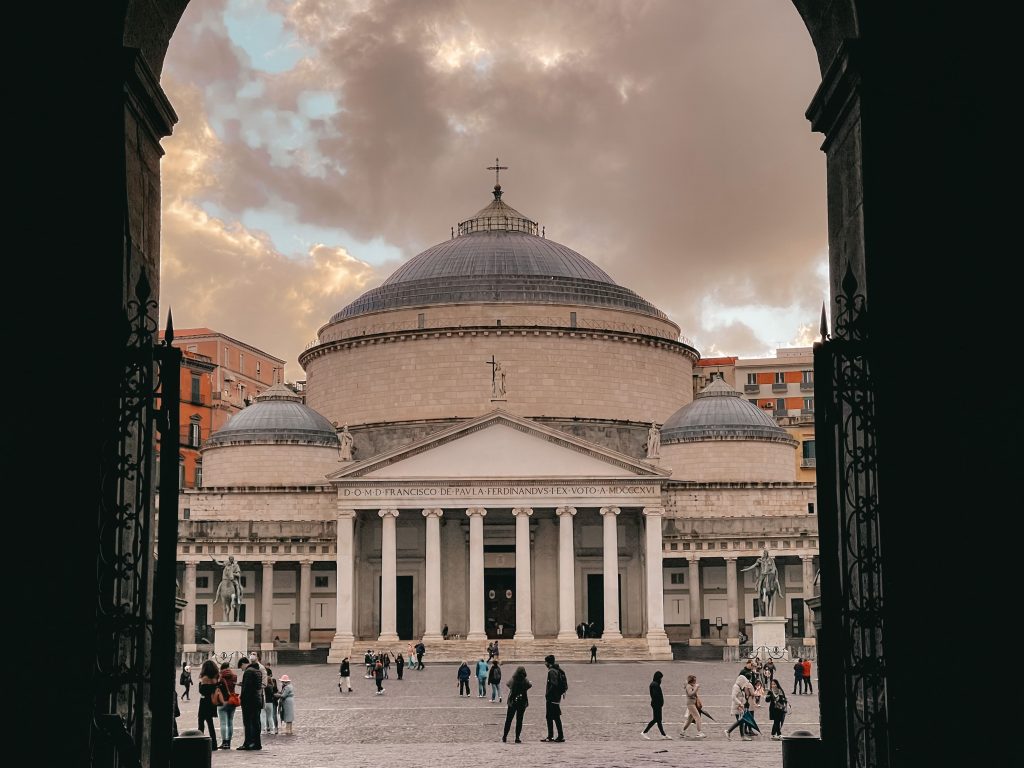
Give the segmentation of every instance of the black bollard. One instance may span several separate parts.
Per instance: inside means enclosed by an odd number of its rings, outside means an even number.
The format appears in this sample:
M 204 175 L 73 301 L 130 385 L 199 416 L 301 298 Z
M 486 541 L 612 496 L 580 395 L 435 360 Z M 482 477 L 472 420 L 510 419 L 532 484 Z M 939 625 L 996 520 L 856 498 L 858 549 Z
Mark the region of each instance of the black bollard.
M 212 743 L 209 736 L 196 729 L 191 729 L 185 731 L 172 740 L 170 768 L 211 768 L 212 752 Z
M 783 768 L 818 768 L 822 767 L 823 752 L 821 739 L 810 732 L 805 730 L 798 730 L 782 739 L 782 760 Z

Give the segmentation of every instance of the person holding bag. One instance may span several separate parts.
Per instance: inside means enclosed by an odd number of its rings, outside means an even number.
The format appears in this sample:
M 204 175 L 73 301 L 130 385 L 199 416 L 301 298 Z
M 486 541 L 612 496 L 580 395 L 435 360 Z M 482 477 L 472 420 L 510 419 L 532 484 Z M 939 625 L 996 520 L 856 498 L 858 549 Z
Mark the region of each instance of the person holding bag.
M 200 694 L 200 699 L 198 713 L 198 729 L 202 732 L 207 732 L 212 742 L 212 747 L 215 751 L 218 747 L 217 734 L 214 729 L 213 721 L 218 707 L 223 705 L 218 666 L 213 660 L 206 660 L 201 669 L 198 689 Z
M 220 749 L 230 749 L 230 745 L 233 734 L 233 720 L 235 712 L 240 703 L 240 699 L 235 689 L 237 682 L 237 677 L 229 662 L 223 662 L 220 669 L 220 681 L 221 693 L 224 703 L 218 710 L 221 739 Z
M 772 720 L 773 724 L 771 732 L 771 740 L 782 740 L 781 729 L 789 710 L 789 706 L 787 698 L 778 681 L 773 679 L 769 691 L 766 695 L 766 700 L 769 704 L 769 715 Z
M 515 738 L 514 743 L 522 743 L 520 738 L 525 710 L 529 705 L 527 692 L 533 685 L 528 681 L 525 667 L 519 666 L 507 684 L 509 689 L 506 718 L 503 731 L 502 742 L 506 742 L 514 716 L 516 722 Z

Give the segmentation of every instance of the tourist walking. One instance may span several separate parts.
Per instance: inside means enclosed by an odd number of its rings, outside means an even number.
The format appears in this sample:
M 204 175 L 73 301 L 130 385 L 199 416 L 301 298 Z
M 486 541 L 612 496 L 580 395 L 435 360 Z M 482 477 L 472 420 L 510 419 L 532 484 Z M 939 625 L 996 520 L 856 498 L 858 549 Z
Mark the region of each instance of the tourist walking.
M 691 724 L 695 724 L 697 729 L 697 734 L 696 738 L 705 738 L 706 734 L 702 731 L 701 714 L 702 704 L 699 696 L 700 684 L 697 680 L 696 676 L 692 674 L 688 676 L 684 691 L 686 698 L 686 708 L 687 712 L 684 718 L 684 722 L 683 727 L 680 732 L 680 736 L 685 736 L 685 732 Z
M 425 653 L 425 647 L 422 641 L 421 641 L 415 645 L 416 659 L 416 670 L 424 670 L 423 657 Z
M 801 690 L 804 672 L 803 660 L 799 657 L 794 664 L 793 668 L 794 680 L 794 685 L 792 695 L 801 694 L 803 690 Z
M 507 710 L 502 739 L 506 743 L 513 717 L 515 718 L 516 723 L 514 743 L 521 743 L 520 738 L 524 714 L 528 704 L 527 692 L 532 686 L 528 679 L 525 668 L 521 666 L 516 669 L 507 685 L 509 689 L 507 701 Z
M 181 672 L 178 683 L 184 687 L 183 693 L 181 694 L 180 699 L 185 700 L 190 700 L 190 689 L 193 684 L 193 680 L 191 674 L 191 669 L 189 665 L 183 663 Z
M 486 661 L 481 657 L 475 665 L 475 670 L 478 683 L 478 698 L 486 698 L 486 690 L 488 675 L 488 666 Z
M 540 740 L 546 742 L 565 742 L 561 717 L 560 703 L 568 689 L 567 678 L 561 668 L 556 664 L 555 656 L 550 654 L 545 657 L 545 664 L 548 669 L 545 694 L 545 715 L 547 727 L 547 737 Z M 557 738 L 553 738 L 555 726 L 557 729 Z
M 448 639 L 449 631 L 448 625 L 446 624 L 445 624 L 442 629 L 442 636 L 445 641 Z
M 233 720 L 235 712 L 241 702 L 236 691 L 237 677 L 229 662 L 222 662 L 220 669 L 220 679 L 224 704 L 219 708 L 218 713 L 220 727 L 221 741 L 220 749 L 230 749 L 233 732 Z
M 353 692 L 351 685 L 351 668 L 349 658 L 345 657 L 340 664 L 338 688 L 340 692 Z M 399 677 L 401 677 L 401 673 L 399 673 Z
M 396 666 L 397 678 L 400 682 L 403 678 L 403 673 L 405 662 L 401 652 L 395 655 L 396 659 Z
M 811 663 L 810 659 L 804 659 L 802 664 L 803 668 L 802 673 L 803 689 L 803 693 L 813 694 L 813 687 L 811 679 Z
M 407 657 L 408 655 L 407 663 L 411 670 L 416 667 L 413 644 L 410 642 L 407 647 Z
M 770 687 L 771 682 L 775 677 L 775 666 L 773 661 L 770 657 L 765 663 L 763 670 L 766 678 L 765 681 L 765 686 Z
M 740 673 L 733 685 L 731 694 L 732 710 L 736 720 L 725 732 L 727 738 L 731 739 L 731 732 L 738 727 L 743 741 L 748 741 L 752 739 L 747 733 L 751 730 L 743 718 L 749 707 L 749 703 L 753 697 L 753 688 L 748 678 Z
M 590 663 L 596 663 L 597 659 L 597 653 L 598 649 L 597 649 L 596 643 L 591 645 L 590 652 Z
M 374 678 L 377 689 L 376 695 L 382 695 L 386 690 L 382 684 L 384 677 L 384 668 L 383 661 L 378 657 L 374 669 Z
M 389 679 L 390 661 L 391 663 L 390 653 L 386 650 L 381 653 L 381 660 L 383 668 L 383 674 L 385 679 Z
M 217 664 L 211 658 L 203 663 L 200 672 L 198 690 L 200 697 L 198 713 L 198 727 L 201 732 L 206 732 L 211 740 L 213 750 L 218 749 L 217 736 L 213 723 L 218 707 L 223 704 L 219 682 L 219 670 Z
M 364 655 L 364 663 L 366 670 L 365 679 L 372 679 L 373 675 L 374 661 L 374 656 L 371 650 L 369 648 Z
M 664 702 L 664 695 L 661 686 L 661 680 L 664 678 L 662 672 L 656 671 L 649 686 L 650 698 L 651 698 L 652 718 L 641 734 L 642 738 L 649 740 L 648 731 L 656 724 L 662 739 L 673 739 L 666 734 L 662 722 Z
M 264 702 L 264 690 L 261 671 L 259 665 L 250 658 L 242 674 L 240 698 L 244 731 L 244 743 L 235 750 L 261 750 L 260 715 L 263 710 Z M 243 668 L 240 662 L 239 668 Z
M 471 672 L 468 663 L 464 660 L 457 671 L 457 677 L 460 697 L 464 695 L 470 696 L 469 680 Z
M 273 723 L 273 733 L 276 735 L 279 731 L 279 723 L 277 707 L 278 682 L 273 676 L 272 668 L 265 667 L 264 694 L 264 707 L 261 717 L 261 721 L 264 728 L 264 732 L 269 735 L 271 732 L 271 723 Z
M 285 727 L 285 735 L 293 735 L 293 725 L 295 708 L 294 701 L 294 687 L 289 676 L 286 674 L 281 676 L 280 681 L 282 686 L 281 691 L 276 695 L 279 697 L 281 705 L 281 719 L 284 723 Z
M 502 703 L 502 696 L 500 686 L 502 674 L 499 660 L 495 660 L 492 664 L 488 673 L 487 681 L 491 688 L 490 702 L 494 703 L 496 699 L 498 703 Z
M 782 740 L 781 730 L 787 713 L 788 702 L 785 694 L 777 680 L 772 680 L 766 699 L 769 704 L 769 716 L 772 721 L 771 740 Z

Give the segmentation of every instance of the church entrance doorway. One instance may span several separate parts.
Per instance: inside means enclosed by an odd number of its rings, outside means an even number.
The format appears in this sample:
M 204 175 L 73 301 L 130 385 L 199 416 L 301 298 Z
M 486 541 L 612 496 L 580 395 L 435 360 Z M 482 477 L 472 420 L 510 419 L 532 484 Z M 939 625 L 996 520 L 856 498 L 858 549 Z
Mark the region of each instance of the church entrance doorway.
M 604 577 L 602 573 L 593 574 L 587 574 L 587 622 L 593 624 L 594 630 L 598 636 L 603 635 L 604 623 Z M 619 626 L 621 632 L 622 622 L 621 616 L 622 606 L 622 596 L 621 573 L 618 577 L 619 585 Z
M 515 568 L 487 568 L 485 572 L 485 625 L 487 637 L 493 639 L 508 639 L 513 637 L 515 632 Z
M 413 575 L 398 575 L 396 579 L 396 632 L 401 640 L 413 640 Z M 378 576 L 378 606 L 380 605 L 381 581 Z M 377 632 L 380 633 L 380 623 L 378 618 Z

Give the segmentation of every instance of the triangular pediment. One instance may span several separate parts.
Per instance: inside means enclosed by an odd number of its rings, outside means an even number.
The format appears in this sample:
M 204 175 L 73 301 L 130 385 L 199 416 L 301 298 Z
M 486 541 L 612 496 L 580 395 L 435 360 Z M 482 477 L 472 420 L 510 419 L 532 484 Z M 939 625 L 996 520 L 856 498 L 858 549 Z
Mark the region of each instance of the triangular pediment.
M 536 479 L 550 478 L 573 479 L 660 478 L 668 476 L 671 472 L 500 409 L 486 415 L 451 427 L 402 447 L 345 467 L 329 476 L 333 482 L 348 479 L 464 479 L 477 478 L 510 479 Z

